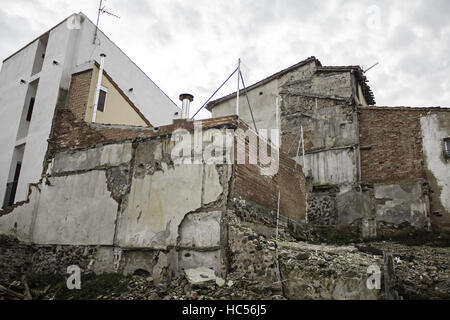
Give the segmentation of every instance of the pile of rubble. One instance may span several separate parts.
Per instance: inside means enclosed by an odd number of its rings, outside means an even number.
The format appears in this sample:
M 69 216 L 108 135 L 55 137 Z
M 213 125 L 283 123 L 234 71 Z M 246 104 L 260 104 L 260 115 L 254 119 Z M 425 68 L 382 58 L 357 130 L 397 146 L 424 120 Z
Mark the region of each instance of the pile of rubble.
M 342 245 L 316 244 L 297 241 L 281 228 L 278 236 L 274 237 L 273 230 L 259 225 L 244 223 L 234 219 L 229 224 L 229 253 L 228 272 L 225 279 L 218 277 L 212 269 L 205 268 L 187 269 L 180 276 L 164 281 L 154 281 L 150 273 L 139 269 L 134 275 L 108 274 L 102 275 L 82 274 L 82 290 L 67 290 L 66 281 L 63 275 L 37 275 L 19 276 L 9 283 L 0 283 L 0 299 L 90 299 L 115 300 L 226 300 L 337 299 L 450 299 L 450 273 L 448 268 L 450 253 L 450 247 L 421 245 L 411 246 L 389 241 Z M 368 287 L 368 278 L 373 275 L 373 270 L 378 271 L 379 288 Z

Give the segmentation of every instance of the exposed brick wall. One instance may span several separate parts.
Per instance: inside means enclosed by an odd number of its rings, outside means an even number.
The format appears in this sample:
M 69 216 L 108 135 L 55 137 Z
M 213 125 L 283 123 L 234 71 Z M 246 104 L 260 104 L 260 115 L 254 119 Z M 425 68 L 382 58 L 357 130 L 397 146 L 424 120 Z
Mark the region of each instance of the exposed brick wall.
M 362 179 L 363 183 L 377 183 L 397 181 L 405 179 L 422 178 L 426 179 L 426 175 L 424 165 L 420 121 L 420 117 L 426 112 L 422 110 L 401 109 L 375 108 L 359 108 L 360 122 L 360 143 L 363 148 L 361 151 L 361 163 Z M 372 147 L 368 150 L 364 150 L 364 147 Z
M 291 159 L 284 153 L 280 153 L 279 166 L 278 173 L 272 177 L 261 175 L 260 171 L 261 165 L 249 164 L 247 160 L 245 164 L 236 164 L 234 172 L 234 178 L 231 197 L 243 198 L 270 210 L 277 211 L 278 193 L 279 189 L 281 194 L 280 209 L 280 213 L 285 216 L 294 220 L 301 220 L 305 218 L 306 212 L 305 198 L 306 190 L 306 181 L 300 165 L 296 165 L 295 161 Z M 248 155 L 251 147 L 247 139 L 246 146 L 246 154 Z M 243 140 L 244 137 L 237 135 L 236 140 Z M 239 126 L 246 132 L 246 127 L 242 125 Z

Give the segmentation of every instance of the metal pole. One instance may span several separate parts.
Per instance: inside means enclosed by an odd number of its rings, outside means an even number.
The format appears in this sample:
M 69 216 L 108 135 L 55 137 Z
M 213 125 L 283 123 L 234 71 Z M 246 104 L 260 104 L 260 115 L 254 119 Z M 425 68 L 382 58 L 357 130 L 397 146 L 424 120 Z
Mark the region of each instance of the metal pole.
M 303 171 L 306 172 L 306 167 L 305 156 L 304 139 L 303 132 L 303 128 L 301 125 L 301 142 L 302 146 L 303 160 Z
M 280 189 L 278 193 L 277 211 L 277 215 L 276 230 L 276 244 L 278 241 L 278 237 L 279 231 L 278 233 L 279 223 L 280 206 Z M 278 248 L 276 251 L 276 252 L 278 256 Z
M 277 140 L 276 142 L 277 148 L 280 148 L 280 134 L 279 117 L 279 96 L 277 96 L 276 99 L 276 124 L 277 136 Z
M 238 62 L 238 68 L 237 85 L 237 90 L 236 107 L 236 115 L 239 115 L 239 102 L 240 80 L 240 65 L 241 61 L 239 57 Z
M 92 122 L 94 123 L 96 120 L 96 116 L 100 91 L 101 84 L 104 65 L 106 55 L 103 53 L 101 54 L 100 55 L 101 59 L 98 77 L 96 89 L 95 94 L 94 106 L 93 113 Z
M 97 35 L 98 29 L 99 19 L 101 14 L 102 2 L 104 0 L 100 0 L 100 5 L 99 5 L 97 21 L 96 26 L 93 42 L 94 45 L 96 42 Z

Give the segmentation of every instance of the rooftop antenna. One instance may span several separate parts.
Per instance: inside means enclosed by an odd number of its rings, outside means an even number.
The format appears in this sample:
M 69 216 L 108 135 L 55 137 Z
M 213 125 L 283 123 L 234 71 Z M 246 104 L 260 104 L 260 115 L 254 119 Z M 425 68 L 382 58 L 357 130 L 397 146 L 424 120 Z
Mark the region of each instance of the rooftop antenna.
M 118 16 L 114 14 L 107 10 L 106 9 L 106 5 L 102 5 L 104 1 L 106 4 L 106 0 L 100 0 L 100 2 L 98 12 L 96 27 L 93 42 L 93 44 L 95 44 L 97 39 L 98 30 L 99 20 L 101 15 L 105 13 L 110 15 L 116 18 L 120 19 L 120 16 Z
M 367 72 L 379 64 L 379 62 L 376 62 L 376 63 L 367 69 L 362 72 L 365 73 Z

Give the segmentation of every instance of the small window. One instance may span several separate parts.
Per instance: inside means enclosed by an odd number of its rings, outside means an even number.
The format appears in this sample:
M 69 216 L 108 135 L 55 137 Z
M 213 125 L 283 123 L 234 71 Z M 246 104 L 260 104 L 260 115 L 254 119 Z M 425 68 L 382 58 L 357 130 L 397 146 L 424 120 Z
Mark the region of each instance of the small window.
M 450 159 L 450 136 L 449 138 L 445 138 L 444 141 L 444 156 L 446 159 Z
M 30 101 L 28 110 L 27 114 L 26 121 L 30 122 L 32 117 L 33 110 L 35 101 L 35 99 L 33 96 Z
M 99 94 L 99 99 L 98 103 L 97 110 L 103 112 L 105 111 L 106 97 L 107 93 L 107 89 L 103 87 L 101 87 Z

